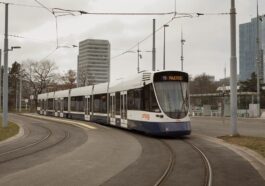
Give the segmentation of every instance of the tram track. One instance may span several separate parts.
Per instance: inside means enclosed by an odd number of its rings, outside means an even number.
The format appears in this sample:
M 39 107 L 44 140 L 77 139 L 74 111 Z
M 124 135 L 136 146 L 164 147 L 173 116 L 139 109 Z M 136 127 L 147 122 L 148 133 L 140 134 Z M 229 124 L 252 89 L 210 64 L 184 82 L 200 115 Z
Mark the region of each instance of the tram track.
M 157 181 L 154 185 L 154 186 L 158 186 L 163 185 L 164 182 L 173 170 L 173 167 L 175 163 L 175 154 L 171 146 L 163 140 L 161 140 L 162 144 L 167 147 L 170 153 L 169 161 L 167 167 L 162 175 Z
M 212 179 L 213 173 L 212 175 L 212 170 L 210 162 L 205 154 L 200 148 L 188 140 L 184 140 L 185 143 L 190 145 L 194 150 L 195 151 L 199 154 L 203 162 L 205 169 L 204 178 L 204 182 L 203 186 L 212 186 Z
M 2 153 L 0 153 L 0 157 L 4 155 L 8 154 L 21 150 L 34 146 L 44 141 L 49 138 L 52 134 L 52 132 L 49 128 L 40 126 L 37 127 L 40 127 L 48 131 L 48 134 L 46 135 L 42 138 L 32 143 L 22 146 L 6 151 Z M 28 131 L 29 129 L 29 134 L 27 135 L 28 137 L 31 133 L 31 131 L 29 128 Z
M 196 146 L 196 145 L 187 140 L 183 140 L 183 142 L 191 146 L 193 150 L 197 152 L 200 156 L 202 160 L 204 167 L 204 177 L 203 186 L 212 186 L 212 169 L 209 161 L 207 157 L 203 152 L 203 151 Z M 161 140 L 165 147 L 166 146 L 170 153 L 168 164 L 162 175 L 156 182 L 154 185 L 155 186 L 159 186 L 164 185 L 168 177 L 173 173 L 175 162 L 175 153 L 171 146 L 164 140 Z
M 15 148 L 5 152 L 1 153 L 0 154 L 0 164 L 4 163 L 21 158 L 27 156 L 43 151 L 53 147 L 61 143 L 70 137 L 70 133 L 68 131 L 64 131 L 64 133 L 63 137 L 56 141 L 56 142 L 42 148 L 37 149 L 30 152 L 26 152 L 26 153 L 20 155 L 16 155 L 13 157 L 2 160 L 1 159 L 1 158 L 5 158 L 5 155 L 14 153 L 18 153 L 21 151 L 32 148 L 48 140 L 53 134 L 52 130 L 47 127 L 40 126 L 38 127 L 45 128 L 45 130 L 49 131 L 47 135 L 46 135 L 42 138 L 39 140 L 29 144 Z

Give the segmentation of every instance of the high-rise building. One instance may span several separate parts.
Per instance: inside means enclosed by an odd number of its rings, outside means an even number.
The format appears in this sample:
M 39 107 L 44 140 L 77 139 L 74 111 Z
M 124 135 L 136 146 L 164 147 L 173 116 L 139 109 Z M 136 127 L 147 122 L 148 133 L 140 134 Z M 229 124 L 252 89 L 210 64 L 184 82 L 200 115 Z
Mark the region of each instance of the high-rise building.
M 256 74 L 256 69 L 257 47 L 257 20 L 258 19 L 254 18 L 250 22 L 242 24 L 240 24 L 239 29 L 239 55 L 240 81 L 244 81 L 251 78 L 251 75 L 254 71 Z M 265 79 L 264 64 L 264 60 L 263 62 L 264 57 L 265 41 L 265 20 L 261 21 L 259 21 L 259 31 L 260 35 L 259 37 L 261 50 L 260 52 L 261 54 L 260 59 L 259 70 L 260 78 L 264 80 Z
M 106 82 L 108 82 L 110 77 L 110 45 L 109 41 L 105 40 L 91 39 L 86 39 L 88 40 L 81 41 L 79 44 L 78 66 L 77 69 L 77 80 L 78 86 L 83 86 L 101 83 Z

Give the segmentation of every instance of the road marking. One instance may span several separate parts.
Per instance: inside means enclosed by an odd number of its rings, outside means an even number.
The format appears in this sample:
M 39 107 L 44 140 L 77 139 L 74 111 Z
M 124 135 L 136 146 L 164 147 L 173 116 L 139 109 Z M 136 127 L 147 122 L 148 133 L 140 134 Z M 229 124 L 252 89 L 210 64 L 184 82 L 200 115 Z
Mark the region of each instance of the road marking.
M 65 119 L 61 119 L 53 118 L 46 116 L 39 116 L 31 114 L 21 114 L 23 115 L 32 117 L 36 118 L 49 120 L 53 121 L 57 121 L 58 122 L 70 124 L 75 125 L 81 126 L 87 128 L 94 130 L 97 129 L 97 128 L 88 124 L 86 124 L 79 122 L 73 121 L 69 121 Z

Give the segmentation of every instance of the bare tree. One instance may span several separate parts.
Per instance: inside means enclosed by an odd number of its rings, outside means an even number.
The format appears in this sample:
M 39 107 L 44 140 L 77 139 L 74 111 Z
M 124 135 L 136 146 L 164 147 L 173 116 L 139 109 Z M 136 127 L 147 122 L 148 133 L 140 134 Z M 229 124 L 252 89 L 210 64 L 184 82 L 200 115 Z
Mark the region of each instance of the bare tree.
M 22 67 L 23 67 L 25 79 L 29 82 L 30 85 L 32 90 L 32 94 L 34 95 L 34 100 L 36 106 L 37 104 L 37 95 L 47 91 L 49 85 L 51 85 L 55 83 L 55 79 L 58 77 L 55 71 L 57 68 L 54 63 L 47 60 L 38 62 L 30 60 L 26 60 L 28 61 L 24 61 Z
M 76 73 L 75 71 L 70 69 L 71 70 L 66 71 L 68 72 L 64 74 L 62 78 L 65 84 L 66 85 L 70 85 L 67 87 L 71 88 L 74 88 L 75 86 L 76 77 Z
M 78 75 L 78 82 L 77 82 L 79 87 L 81 87 L 86 85 L 86 81 L 87 77 L 86 72 L 85 70 L 79 70 Z

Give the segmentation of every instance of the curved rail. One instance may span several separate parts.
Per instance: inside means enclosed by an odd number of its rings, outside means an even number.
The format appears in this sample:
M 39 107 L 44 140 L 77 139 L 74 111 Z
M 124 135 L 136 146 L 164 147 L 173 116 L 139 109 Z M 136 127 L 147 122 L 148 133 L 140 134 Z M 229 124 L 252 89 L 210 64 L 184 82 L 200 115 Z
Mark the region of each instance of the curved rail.
M 51 148 L 57 145 L 62 142 L 68 138 L 69 138 L 70 134 L 68 131 L 64 131 L 64 137 L 57 141 L 57 142 L 43 148 L 27 153 L 20 155 L 17 156 L 6 160 L 0 161 L 0 163 L 4 163 L 10 161 L 24 157 L 35 153 L 40 152 L 47 149 Z M 29 145 L 15 149 L 12 150 L 12 151 L 13 152 L 26 148 L 31 147 L 44 141 L 48 138 L 46 135 L 46 138 L 34 143 L 33 145 L 33 143 Z M 4 153 L 0 154 L 0 155 L 7 154 L 7 153 Z M 10 153 L 11 153 L 11 151 L 9 151 L 7 152 Z M 48 135 L 51 136 L 51 135 L 52 134 Z M 51 131 L 50 128 L 49 130 Z
M 28 144 L 24 146 L 21 146 L 5 152 L 1 153 L 0 152 L 0 156 L 1 156 L 14 152 L 24 149 L 28 148 L 32 146 L 34 146 L 44 141 L 49 138 L 52 134 L 52 132 L 49 128 L 40 126 L 37 126 L 43 128 L 48 131 L 48 134 L 39 140 L 32 143 Z M 31 132 L 30 128 L 29 130 L 28 128 L 29 132 L 30 134 Z
M 212 170 L 211 165 L 206 155 L 195 145 L 189 141 L 185 140 L 184 142 L 185 142 L 190 145 L 191 145 L 194 150 L 199 153 L 203 161 L 205 168 L 205 175 L 204 186 L 212 186 Z
M 172 172 L 175 161 L 175 154 L 172 148 L 164 141 L 161 142 L 168 148 L 170 152 L 170 156 L 168 165 L 163 174 L 157 181 L 154 185 L 155 186 L 160 186 L 166 179 L 170 173 L 171 172 Z

